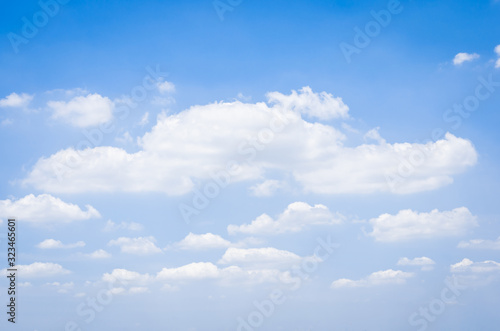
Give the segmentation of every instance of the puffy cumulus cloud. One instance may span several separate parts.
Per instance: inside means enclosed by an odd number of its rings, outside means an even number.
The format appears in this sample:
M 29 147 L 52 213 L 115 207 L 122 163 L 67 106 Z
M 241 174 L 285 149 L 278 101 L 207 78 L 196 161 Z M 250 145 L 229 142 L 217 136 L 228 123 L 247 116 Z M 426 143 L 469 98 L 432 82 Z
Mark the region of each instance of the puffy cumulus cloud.
M 104 146 L 82 150 L 66 149 L 47 157 L 40 158 L 23 182 L 45 192 L 163 192 L 170 195 L 182 195 L 192 190 L 195 182 L 209 180 L 214 176 L 229 177 L 231 183 L 246 180 L 267 180 L 266 174 L 271 172 L 291 179 L 305 191 L 324 194 L 392 192 L 393 188 L 388 183 L 388 174 L 397 174 L 404 160 L 413 159 L 416 154 L 424 154 L 425 162 L 419 166 L 398 186 L 396 193 L 409 193 L 435 189 L 452 182 L 452 176 L 463 171 L 476 163 L 477 153 L 470 142 L 447 133 L 442 140 L 421 144 L 400 143 L 388 144 L 380 136 L 376 144 L 364 144 L 353 147 L 344 147 L 345 135 L 332 126 L 312 121 L 313 117 L 330 118 L 347 116 L 347 107 L 339 100 L 325 93 L 313 93 L 308 87 L 289 95 L 273 92 L 268 95 L 268 103 L 218 102 L 206 105 L 197 105 L 176 114 L 161 114 L 151 130 L 138 139 L 140 150 L 132 154 L 120 148 Z M 226 171 L 229 164 L 234 164 L 233 171 Z
M 182 250 L 202 250 L 211 249 L 226 248 L 230 246 L 231 242 L 227 240 L 222 238 L 221 236 L 210 233 L 202 234 L 197 234 L 189 233 L 184 239 L 177 243 L 172 246 Z
M 263 214 L 258 217 L 249 224 L 237 225 L 230 225 L 227 227 L 228 233 L 232 235 L 240 233 L 247 234 L 270 235 L 293 232 L 298 232 L 311 225 L 332 224 L 340 223 L 339 218 L 333 215 L 326 206 L 318 204 L 313 206 L 303 202 L 296 202 L 289 205 L 282 214 L 281 214 L 274 220 L 268 214 Z
M 0 107 L 5 107 L 22 108 L 26 108 L 29 104 L 33 98 L 33 96 L 25 93 L 19 94 L 15 93 L 11 93 L 11 94 L 2 99 L 0 99 Z
M 16 265 L 18 272 L 18 276 L 23 279 L 45 277 L 51 277 L 65 275 L 70 273 L 70 271 L 65 269 L 60 265 L 55 263 L 49 263 L 35 262 L 28 265 Z M 7 275 L 7 270 L 3 268 L 2 273 Z
M 433 260 L 427 257 L 419 257 L 412 259 L 410 259 L 406 257 L 405 257 L 398 260 L 397 265 L 404 266 L 414 266 L 421 267 L 422 270 L 427 271 L 432 270 L 435 263 Z
M 135 238 L 121 237 L 115 240 L 109 241 L 108 246 L 119 246 L 122 253 L 126 253 L 140 255 L 146 255 L 160 253 L 163 251 L 155 244 L 156 241 L 154 237 L 151 236 L 147 237 L 141 237 Z
M 49 194 L 43 194 L 36 196 L 31 194 L 17 200 L 0 200 L 0 216 L 4 218 L 14 216 L 18 219 L 26 223 L 37 224 L 47 224 L 66 223 L 100 217 L 99 212 L 90 205 L 86 205 L 86 210 L 82 210 L 78 205 L 67 203 Z
M 404 284 L 408 278 L 414 277 L 414 273 L 404 272 L 400 270 L 396 270 L 388 269 L 389 270 L 375 272 L 364 278 L 359 280 L 344 279 L 340 279 L 335 281 L 331 284 L 331 288 L 338 289 L 336 288 L 351 287 L 367 287 L 390 284 Z
M 112 255 L 104 250 L 103 249 L 99 249 L 95 251 L 85 255 L 88 257 L 92 259 L 104 259 L 111 258 Z
M 303 260 L 303 258 L 291 252 L 284 250 L 280 250 L 272 247 L 260 248 L 250 248 L 248 249 L 231 247 L 227 249 L 223 256 L 218 262 L 220 264 L 224 264 L 237 265 L 255 269 L 288 268 L 295 265 L 299 265 Z
M 55 119 L 60 119 L 78 127 L 85 127 L 96 126 L 110 121 L 113 116 L 114 103 L 108 98 L 95 93 L 96 94 L 89 94 L 86 96 L 77 96 L 67 102 L 63 101 L 50 101 L 46 104 L 53 112 L 52 117 Z
M 500 237 L 495 240 L 475 239 L 474 239 L 467 241 L 462 241 L 458 244 L 458 248 L 482 249 L 500 250 Z
M 479 58 L 480 57 L 479 54 L 475 53 L 470 54 L 470 53 L 461 52 L 461 53 L 456 54 L 456 55 L 453 60 L 453 64 L 456 65 L 460 65 L 466 62 L 472 61 Z
M 374 237 L 377 241 L 388 242 L 405 241 L 417 239 L 426 239 L 438 237 L 457 236 L 465 234 L 470 229 L 477 226 L 476 216 L 475 218 L 465 206 L 448 211 L 441 212 L 436 209 L 428 213 L 420 213 L 409 209 L 400 211 L 395 215 L 383 214 L 376 218 L 369 220 L 373 227 L 373 231 L 369 235 Z
M 85 246 L 85 242 L 81 241 L 75 242 L 77 243 L 67 244 L 63 244 L 61 241 L 52 239 L 46 239 L 35 246 L 42 249 L 68 249 L 80 247 L 84 247 Z
M 325 92 L 318 93 L 314 93 L 310 87 L 304 87 L 298 91 L 292 90 L 292 94 L 287 95 L 277 92 L 271 92 L 267 94 L 268 99 L 271 104 L 276 104 L 281 107 L 295 111 L 310 117 L 313 117 L 324 120 L 336 118 L 347 118 L 348 116 L 349 107 L 344 104 L 341 97 L 334 97 L 330 94 Z

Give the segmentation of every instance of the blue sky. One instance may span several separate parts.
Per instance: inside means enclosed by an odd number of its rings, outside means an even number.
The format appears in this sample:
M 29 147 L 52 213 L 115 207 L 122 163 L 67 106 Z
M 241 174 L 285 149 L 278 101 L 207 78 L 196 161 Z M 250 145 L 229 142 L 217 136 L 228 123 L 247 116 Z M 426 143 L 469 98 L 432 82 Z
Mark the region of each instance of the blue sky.
M 18 218 L 17 248 L 18 282 L 16 326 L 2 318 L 2 328 L 29 330 L 421 330 L 496 330 L 500 273 L 499 178 L 500 33 L 498 1 L 238 1 L 39 1 L 5 4 L 0 17 L 0 141 L 3 161 L 0 165 L 0 234 L 7 232 L 7 217 Z M 1 300 L 7 302 L 7 281 L 0 282 Z M 2 251 L 7 252 L 6 240 L 2 237 Z

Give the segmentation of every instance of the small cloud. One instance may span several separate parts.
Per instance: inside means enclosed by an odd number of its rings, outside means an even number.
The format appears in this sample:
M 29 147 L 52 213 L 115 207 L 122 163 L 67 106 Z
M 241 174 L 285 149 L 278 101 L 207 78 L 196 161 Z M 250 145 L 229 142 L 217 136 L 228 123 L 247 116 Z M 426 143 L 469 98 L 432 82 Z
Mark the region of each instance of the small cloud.
M 114 102 L 107 98 L 96 93 L 94 94 L 89 94 L 86 96 L 77 96 L 67 102 L 63 101 L 49 101 L 47 105 L 53 112 L 52 117 L 55 119 L 60 119 L 76 127 L 87 127 L 94 126 L 108 122 L 113 118 L 113 110 L 115 106 Z
M 409 272 L 404 272 L 400 270 L 396 270 L 388 269 L 389 270 L 375 272 L 364 278 L 360 280 L 342 279 L 336 280 L 331 284 L 331 288 L 338 289 L 336 288 L 351 287 L 369 287 L 381 285 L 392 284 L 404 284 L 408 278 L 414 277 L 414 274 Z
M 453 60 L 453 64 L 457 66 L 458 65 L 460 65 L 466 62 L 472 61 L 477 59 L 481 56 L 479 54 L 475 53 L 470 54 L 468 53 L 457 53 Z
M 0 107 L 24 108 L 26 108 L 29 104 L 33 98 L 33 95 L 31 95 L 24 93 L 20 94 L 20 95 L 16 93 L 11 93 L 11 94 L 2 99 L 0 99 Z
M 70 271 L 65 269 L 60 265 L 55 263 L 50 263 L 36 262 L 29 265 L 17 265 L 18 274 L 25 278 L 53 277 L 61 275 L 65 275 L 70 273 Z M 6 274 L 7 270 L 3 268 L 2 273 Z
M 157 85 L 158 90 L 161 94 L 165 94 L 174 93 L 176 89 L 175 90 L 175 86 L 172 82 L 164 81 L 162 82 L 158 82 Z
M 202 250 L 211 249 L 226 248 L 230 246 L 231 242 L 217 235 L 211 233 L 201 234 L 197 234 L 189 233 L 184 239 L 177 243 L 172 246 L 182 250 Z
M 296 202 L 289 205 L 283 213 L 278 216 L 275 220 L 265 213 L 259 216 L 249 224 L 237 225 L 228 225 L 227 230 L 230 235 L 234 235 L 240 233 L 245 234 L 274 235 L 284 233 L 293 233 L 302 231 L 305 228 L 312 225 L 326 225 L 337 224 L 342 221 L 336 215 L 332 214 L 326 206 L 319 204 L 312 206 L 304 202 Z
M 86 245 L 85 242 L 81 241 L 71 244 L 63 244 L 61 241 L 52 239 L 46 239 L 35 246 L 41 249 L 68 249 L 80 247 L 84 247 Z
M 86 205 L 86 210 L 82 210 L 78 205 L 67 203 L 49 194 L 41 194 L 37 196 L 31 194 L 17 200 L 12 199 L 0 200 L 0 215 L 4 216 L 9 215 L 16 215 L 16 217 L 24 222 L 34 224 L 44 224 L 67 223 L 74 221 L 85 220 L 93 218 L 97 218 L 101 216 L 97 210 L 90 205 Z
M 156 241 L 154 237 L 150 236 L 151 237 L 143 237 L 133 238 L 121 237 L 115 240 L 111 240 L 108 244 L 110 246 L 119 246 L 122 253 L 141 255 L 146 255 L 160 253 L 163 251 L 155 245 Z
M 376 128 L 370 130 L 364 135 L 364 139 L 367 140 L 373 140 L 377 142 L 382 145 L 385 144 L 386 144 L 386 140 L 382 138 L 379 132 L 380 127 L 376 127 Z
M 110 258 L 112 255 L 104 250 L 103 249 L 99 249 L 89 254 L 86 254 L 86 256 L 92 259 L 103 259 Z

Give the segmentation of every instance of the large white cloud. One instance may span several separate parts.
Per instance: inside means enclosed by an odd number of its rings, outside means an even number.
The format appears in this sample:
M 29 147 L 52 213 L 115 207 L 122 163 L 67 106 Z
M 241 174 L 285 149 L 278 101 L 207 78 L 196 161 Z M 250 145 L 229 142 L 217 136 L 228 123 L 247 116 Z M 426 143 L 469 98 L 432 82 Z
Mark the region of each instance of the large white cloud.
M 340 101 L 325 93 L 316 94 L 306 88 L 288 95 L 275 92 L 268 94 L 268 103 L 219 102 L 211 104 L 194 106 L 177 114 L 159 116 L 156 125 L 139 140 L 140 150 L 132 154 L 120 148 L 105 146 L 79 151 L 69 148 L 38 160 L 24 182 L 47 192 L 106 192 L 121 191 L 138 192 L 153 191 L 176 195 L 184 194 L 193 189 L 195 181 L 210 180 L 212 174 L 225 171 L 229 162 L 235 162 L 240 166 L 230 177 L 231 182 L 266 179 L 266 173 L 279 173 L 294 179 L 305 191 L 326 194 L 387 192 L 410 193 L 434 189 L 453 182 L 452 176 L 475 164 L 477 159 L 476 151 L 469 141 L 447 134 L 440 141 L 424 143 L 385 143 L 382 138 L 375 144 L 364 144 L 354 147 L 344 147 L 345 135 L 332 126 L 314 122 L 310 118 L 347 117 L 347 108 Z M 412 160 L 421 153 L 424 161 L 394 189 L 388 182 L 388 175 L 397 174 L 405 160 Z M 302 119 L 303 114 L 308 120 Z
M 126 253 L 140 255 L 146 255 L 160 253 L 163 251 L 155 244 L 156 241 L 154 237 L 151 236 L 147 237 L 141 237 L 135 238 L 121 237 L 117 239 L 109 241 L 108 246 L 120 246 L 121 252 Z
M 477 225 L 476 219 L 465 206 L 448 211 L 441 212 L 436 209 L 428 213 L 420 213 L 409 209 L 400 211 L 395 215 L 387 214 L 383 214 L 376 218 L 369 220 L 373 227 L 373 232 L 369 233 L 378 241 L 391 242 L 412 240 L 417 239 L 425 239 L 437 237 L 457 236 L 465 234 L 469 230 Z
M 364 278 L 359 280 L 343 279 L 339 279 L 335 281 L 331 284 L 331 288 L 356 287 L 368 287 L 380 285 L 391 284 L 401 284 L 405 283 L 407 279 L 413 277 L 415 274 L 408 272 L 404 272 L 400 270 L 395 270 L 389 269 L 387 270 L 375 272 Z
M 17 276 L 22 279 L 34 278 L 43 277 L 51 277 L 69 274 L 71 271 L 67 270 L 60 265 L 55 263 L 34 262 L 34 263 L 27 265 L 16 265 L 17 271 Z M 3 269 L 2 272 L 3 274 L 8 273 L 7 269 Z
M 73 221 L 83 220 L 100 217 L 99 212 L 90 205 L 86 205 L 86 210 L 83 210 L 77 205 L 65 202 L 58 198 L 54 197 L 49 194 L 43 194 L 36 196 L 31 194 L 17 200 L 0 200 L 0 217 L 6 218 L 12 216 L 26 223 L 39 224 L 69 223 Z
M 61 119 L 77 127 L 85 127 L 94 126 L 105 123 L 111 120 L 113 116 L 114 103 L 108 98 L 95 93 L 96 94 L 89 94 L 86 96 L 77 96 L 67 102 L 63 101 L 48 101 L 47 106 L 53 110 L 52 118 Z
M 27 107 L 33 98 L 33 96 L 25 93 L 19 94 L 15 93 L 11 93 L 11 94 L 2 99 L 0 99 L 0 107 L 8 107 L 19 108 L 23 108 Z
M 339 218 L 333 215 L 326 206 L 320 204 L 312 206 L 303 202 L 296 202 L 289 205 L 282 214 L 280 214 L 275 221 L 268 214 L 263 214 L 258 217 L 249 224 L 244 224 L 239 226 L 230 224 L 227 228 L 229 234 L 236 234 L 240 233 L 247 234 L 270 235 L 283 233 L 298 232 L 311 225 L 328 224 L 335 224 L 340 222 Z

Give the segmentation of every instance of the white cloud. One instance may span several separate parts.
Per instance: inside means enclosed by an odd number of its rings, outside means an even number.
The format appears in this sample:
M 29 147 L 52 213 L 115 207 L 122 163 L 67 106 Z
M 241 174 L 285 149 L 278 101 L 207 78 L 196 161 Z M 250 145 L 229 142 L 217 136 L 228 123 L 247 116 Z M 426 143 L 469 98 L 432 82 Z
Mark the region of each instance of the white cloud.
M 162 82 L 158 82 L 157 85 L 158 91 L 162 94 L 166 94 L 175 92 L 175 86 L 172 82 L 164 81 Z
M 174 245 L 174 247 L 184 250 L 201 250 L 222 248 L 226 248 L 230 246 L 231 242 L 217 235 L 211 233 L 201 234 L 197 234 L 189 233 L 184 239 Z
M 287 95 L 277 92 L 271 92 L 267 94 L 270 104 L 276 104 L 280 107 L 294 111 L 296 111 L 307 116 L 325 120 L 336 118 L 347 118 L 348 116 L 349 107 L 343 103 L 342 98 L 338 97 L 334 97 L 330 94 L 325 92 L 318 93 L 314 93 L 310 87 L 304 87 L 298 91 L 292 90 L 292 95 Z
M 196 263 L 191 263 L 180 267 L 172 268 L 164 268 L 157 274 L 157 278 L 161 280 L 197 280 L 211 278 L 215 278 L 219 277 L 220 271 L 217 266 L 209 262 L 198 262 Z
M 456 55 L 453 60 L 453 64 L 456 65 L 460 65 L 466 62 L 472 61 L 479 58 L 480 57 L 479 54 L 475 53 L 470 54 L 468 53 L 462 53 L 464 52 L 456 54 Z
M 109 98 L 96 94 L 89 94 L 86 96 L 77 96 L 67 102 L 63 101 L 49 101 L 46 105 L 54 111 L 52 117 L 56 119 L 61 119 L 77 127 L 84 127 L 95 126 L 110 121 L 113 116 L 114 103 Z
M 346 117 L 348 111 L 344 108 L 334 107 L 334 99 L 324 94 L 312 94 L 307 88 L 287 96 L 276 92 L 270 93 L 268 103 L 221 102 L 205 105 L 194 106 L 177 114 L 158 116 L 156 125 L 142 137 L 138 139 L 140 150 L 132 154 L 120 148 L 102 146 L 79 151 L 69 148 L 38 160 L 24 182 L 46 192 L 162 192 L 172 195 L 182 195 L 192 190 L 196 181 L 211 180 L 212 175 L 225 170 L 229 161 L 237 161 L 239 172 L 231 174 L 231 183 L 247 180 L 266 180 L 265 175 L 272 172 L 290 178 L 306 192 L 326 194 L 393 192 L 386 175 L 398 173 L 402 160 L 413 159 L 415 153 L 425 153 L 425 163 L 415 168 L 412 174 L 399 184 L 395 193 L 411 193 L 435 189 L 451 183 L 454 175 L 462 172 L 477 162 L 477 153 L 470 142 L 447 133 L 442 140 L 426 143 L 363 144 L 355 147 L 344 147 L 345 135 L 332 126 L 303 120 L 301 114 L 321 114 L 332 117 Z M 68 160 L 76 160 L 69 167 Z
M 336 280 L 331 284 L 331 288 L 354 287 L 367 287 L 390 284 L 404 284 L 408 278 L 414 277 L 414 274 L 409 272 L 405 272 L 398 270 L 387 269 L 389 270 L 375 272 L 364 278 L 360 280 L 342 279 Z
M 0 99 L 0 107 L 7 107 L 22 108 L 26 108 L 29 104 L 33 98 L 33 95 L 31 95 L 24 93 L 20 94 L 20 95 L 16 93 L 11 93 L 11 94 L 2 99 Z
M 412 259 L 410 259 L 406 257 L 402 258 L 400 258 L 397 263 L 397 265 L 404 266 L 416 266 L 421 267 L 421 269 L 425 271 L 432 270 L 435 263 L 433 260 L 427 257 L 420 257 Z
M 61 241 L 52 239 L 46 239 L 38 244 L 36 247 L 43 249 L 68 249 L 80 247 L 84 247 L 86 242 L 80 241 L 70 244 L 63 244 Z
M 88 257 L 94 259 L 103 259 L 110 258 L 112 255 L 104 250 L 103 249 L 99 249 L 89 254 L 87 254 Z
M 240 233 L 247 234 L 270 235 L 293 232 L 299 232 L 310 225 L 333 224 L 340 223 L 340 220 L 331 213 L 326 206 L 318 204 L 313 206 L 303 202 L 296 202 L 289 205 L 283 213 L 278 216 L 276 221 L 266 214 L 262 214 L 249 224 L 244 224 L 239 226 L 235 225 L 230 225 L 227 227 L 228 233 L 232 235 Z
M 500 45 L 497 45 L 494 50 L 498 57 L 499 57 L 496 61 L 495 66 L 495 68 L 500 68 L 500 49 Z
M 462 273 L 466 272 L 477 273 L 500 272 L 500 263 L 493 261 L 489 260 L 481 262 L 474 262 L 470 259 L 464 258 L 462 261 L 457 263 L 450 266 L 450 271 L 453 273 Z
M 291 252 L 284 250 L 280 250 L 272 247 L 260 248 L 251 248 L 247 249 L 231 247 L 227 249 L 222 258 L 217 262 L 220 264 L 226 264 L 243 266 L 251 268 L 263 269 L 282 268 L 288 268 L 294 265 L 299 265 L 303 260 L 303 258 Z
M 108 220 L 104 228 L 103 227 L 103 231 L 108 232 L 116 231 L 118 230 L 139 231 L 143 230 L 143 225 L 139 223 L 133 222 L 122 222 L 118 224 L 110 220 Z
M 160 248 L 155 245 L 156 241 L 154 237 L 151 236 L 147 237 L 141 237 L 135 238 L 121 237 L 115 240 L 111 240 L 108 244 L 110 246 L 120 246 L 121 252 L 125 253 L 141 255 L 146 255 L 158 253 L 162 252 Z
M 5 199 L 7 200 L 0 200 L 0 217 L 7 217 L 14 216 L 23 222 L 35 224 L 45 224 L 66 223 L 100 217 L 99 212 L 90 205 L 86 205 L 86 212 L 77 205 L 65 202 L 48 194 L 43 194 L 36 196 L 30 194 L 21 199 L 15 200 Z
M 489 284 L 492 282 L 500 280 L 500 263 L 490 260 L 479 262 L 475 262 L 465 257 L 463 260 L 450 266 L 450 271 L 457 280 L 458 283 L 465 288 L 472 286 L 484 286 Z
M 474 239 L 467 241 L 461 241 L 458 245 L 457 247 L 460 248 L 482 249 L 500 250 L 500 237 L 495 240 L 496 241 L 490 240 L 478 239 Z
M 436 209 L 428 213 L 419 213 L 409 209 L 399 211 L 397 215 L 383 214 L 376 218 L 369 220 L 373 227 L 373 232 L 369 233 L 378 241 L 389 242 L 401 241 L 405 241 L 417 239 L 425 239 L 437 237 L 457 236 L 465 234 L 471 228 L 477 226 L 476 217 L 472 215 L 466 207 L 462 207 L 447 211 L 440 212 Z
M 116 283 L 118 282 L 123 285 L 134 284 L 145 284 L 149 282 L 151 278 L 149 274 L 141 274 L 137 272 L 131 271 L 124 269 L 115 269 L 110 273 L 105 273 L 101 279 L 106 282 Z
M 51 277 L 69 274 L 70 272 L 62 267 L 61 265 L 54 263 L 48 263 L 36 262 L 29 265 L 17 265 L 17 276 L 23 279 L 43 277 Z M 7 273 L 7 269 L 3 269 L 1 273 L 5 274 Z
M 252 284 L 268 282 L 276 282 L 286 274 L 276 269 L 253 269 L 247 270 L 237 266 L 229 266 L 225 268 L 219 268 L 211 262 L 195 262 L 183 266 L 171 268 L 164 268 L 159 272 L 157 274 L 156 279 L 160 281 L 175 282 L 196 281 L 210 279 L 219 281 L 224 284 L 240 284 L 244 283 L 248 284 Z
M 255 185 L 249 188 L 251 189 L 252 195 L 259 197 L 268 197 L 274 195 L 275 192 L 279 189 L 283 187 L 284 187 L 284 183 L 280 181 L 276 180 L 266 180 L 263 182 Z
M 380 128 L 378 127 L 368 131 L 364 136 L 365 140 L 369 140 L 370 139 L 375 141 L 379 144 L 386 144 L 386 140 L 382 138 L 379 132 Z

